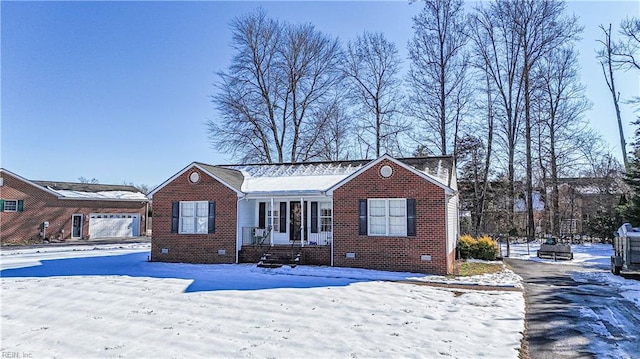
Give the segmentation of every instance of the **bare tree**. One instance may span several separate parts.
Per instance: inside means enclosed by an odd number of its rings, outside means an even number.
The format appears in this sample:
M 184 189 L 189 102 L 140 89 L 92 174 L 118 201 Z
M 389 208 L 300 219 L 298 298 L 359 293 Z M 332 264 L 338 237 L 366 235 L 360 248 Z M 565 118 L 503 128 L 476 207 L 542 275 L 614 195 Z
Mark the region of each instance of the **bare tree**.
M 89 179 L 82 176 L 78 178 L 78 180 L 79 182 L 85 184 L 98 184 L 99 182 L 99 180 L 95 178 L 93 178 Z
M 618 127 L 623 161 L 625 169 L 628 168 L 628 162 L 626 150 L 626 144 L 623 127 L 619 103 L 620 103 L 620 94 L 616 89 L 615 85 L 614 70 L 616 63 L 614 52 L 614 43 L 612 39 L 612 27 L 610 23 L 607 29 L 600 24 L 600 29 L 603 31 L 604 39 L 597 41 L 602 44 L 602 48 L 597 51 L 597 57 L 600 62 L 605 80 L 612 97 L 613 102 L 616 114 Z
M 331 101 L 326 100 L 331 88 L 340 82 L 341 74 L 338 68 L 340 49 L 337 39 L 326 36 L 309 24 L 295 25 L 279 22 L 268 17 L 264 10 L 260 9 L 255 12 L 235 19 L 231 24 L 232 34 L 232 46 L 235 52 L 228 69 L 218 73 L 217 93 L 212 99 L 221 118 L 207 122 L 209 138 L 216 147 L 244 161 L 280 163 L 286 160 L 295 162 L 307 152 L 312 144 L 302 141 L 302 132 L 311 130 L 322 131 L 322 124 L 312 124 L 315 119 L 311 114 L 320 111 L 322 106 L 331 106 Z M 313 135 L 306 135 L 311 140 Z
M 342 100 L 346 95 L 342 93 L 337 93 L 330 106 L 324 106 L 310 114 L 316 119 L 312 122 L 318 125 L 315 127 L 301 133 L 301 141 L 309 145 L 304 147 L 305 151 L 299 157 L 300 161 L 314 160 L 335 161 L 348 159 L 352 156 L 354 126 L 345 104 Z
M 505 196 L 508 203 L 500 210 L 505 212 L 508 231 L 512 232 L 515 228 L 514 218 L 515 198 L 515 162 L 521 128 L 522 100 L 522 90 L 518 83 L 521 77 L 520 56 L 520 50 L 518 44 L 518 36 L 512 28 L 513 24 L 503 12 L 503 7 L 496 3 L 479 7 L 471 17 L 471 27 L 470 37 L 472 41 L 474 54 L 477 62 L 476 66 L 481 72 L 487 82 L 486 89 L 489 100 L 488 117 L 491 122 L 496 138 L 496 144 L 506 157 Z M 507 246 L 507 255 L 509 255 L 510 246 Z
M 640 59 L 638 58 L 640 51 L 640 18 L 627 18 L 621 22 L 619 33 L 622 37 L 615 45 L 612 52 L 613 58 L 613 62 L 617 65 L 625 69 L 629 69 L 640 70 Z
M 339 84 L 342 79 L 342 74 L 339 69 L 340 51 L 338 40 L 327 36 L 318 31 L 310 23 L 302 25 L 287 25 L 284 34 L 285 39 L 279 49 L 282 60 L 282 72 L 287 83 L 284 105 L 283 114 L 291 124 L 290 155 L 290 162 L 297 162 L 300 158 L 304 160 L 314 142 L 314 139 L 324 131 L 324 118 L 311 116 L 312 111 L 325 111 L 324 106 L 327 103 L 323 101 L 333 88 Z M 312 132 L 304 137 L 301 137 L 301 131 Z M 318 118 L 319 122 L 310 121 Z M 306 138 L 310 141 L 300 141 Z
M 557 234 L 560 227 L 559 206 L 559 176 L 577 170 L 572 164 L 576 163 L 575 159 L 580 155 L 580 143 L 584 139 L 578 134 L 585 133 L 587 124 L 583 116 L 591 106 L 585 95 L 585 89 L 579 80 L 577 55 L 572 46 L 568 44 L 555 50 L 542 57 L 535 68 L 533 77 L 537 80 L 536 88 L 538 96 L 534 102 L 533 111 L 537 119 L 537 141 L 540 171 L 543 178 L 542 194 L 546 195 L 546 187 L 551 186 L 550 200 L 551 228 L 552 232 Z
M 532 116 L 532 94 L 534 90 L 531 79 L 532 72 L 537 62 L 547 54 L 562 45 L 577 40 L 577 36 L 582 30 L 577 24 L 577 18 L 563 15 L 565 7 L 564 3 L 552 0 L 517 0 L 515 1 L 500 1 L 501 5 L 505 10 L 514 24 L 514 29 L 518 36 L 518 41 L 522 55 L 521 61 L 522 73 L 521 86 L 523 87 L 525 124 L 524 125 L 526 150 L 525 154 L 526 160 L 526 175 L 527 231 L 527 237 L 532 240 L 535 228 L 533 208 L 533 175 L 532 132 L 533 125 Z
M 465 58 L 464 48 L 468 41 L 466 33 L 467 29 L 462 0 L 425 0 L 423 9 L 413 20 L 414 35 L 408 47 L 411 64 L 408 79 L 410 85 L 408 106 L 408 113 L 418 120 L 420 133 L 417 139 L 419 143 L 430 143 L 443 155 L 456 153 L 457 136 L 463 115 L 470 102 L 470 94 L 465 78 L 468 62 Z
M 357 132 L 361 154 L 366 158 L 372 152 L 377 157 L 381 155 L 383 150 L 392 153 L 398 150 L 398 137 L 409 128 L 401 117 L 399 105 L 401 101 L 401 80 L 399 76 L 401 61 L 398 56 L 397 47 L 380 33 L 372 33 L 367 32 L 348 43 L 346 54 L 342 68 L 351 85 L 350 98 L 357 107 L 359 120 Z

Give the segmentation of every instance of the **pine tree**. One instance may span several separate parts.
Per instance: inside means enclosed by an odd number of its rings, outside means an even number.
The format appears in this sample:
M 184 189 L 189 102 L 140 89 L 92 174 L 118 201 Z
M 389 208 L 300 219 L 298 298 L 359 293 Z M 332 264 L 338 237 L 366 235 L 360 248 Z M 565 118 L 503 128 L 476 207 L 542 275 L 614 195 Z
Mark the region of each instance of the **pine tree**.
M 629 162 L 629 167 L 625 175 L 624 179 L 631 189 L 629 197 L 626 203 L 620 207 L 621 215 L 624 221 L 630 223 L 634 226 L 640 226 L 640 119 L 633 123 L 633 124 L 637 126 L 635 133 L 634 149 Z

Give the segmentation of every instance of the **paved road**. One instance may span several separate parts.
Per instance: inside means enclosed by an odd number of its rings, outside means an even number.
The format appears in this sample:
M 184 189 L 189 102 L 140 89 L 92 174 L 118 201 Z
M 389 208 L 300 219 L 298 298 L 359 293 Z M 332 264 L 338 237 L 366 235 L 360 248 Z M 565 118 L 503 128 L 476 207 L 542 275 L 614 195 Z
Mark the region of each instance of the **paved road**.
M 528 325 L 527 333 L 530 357 L 534 359 L 561 358 L 601 358 L 604 351 L 608 357 L 637 358 L 640 354 L 640 314 L 634 304 L 620 295 L 618 288 L 598 281 L 596 276 L 584 275 L 579 283 L 572 279 L 572 273 L 578 271 L 592 272 L 595 270 L 573 265 L 552 264 L 514 259 L 505 259 L 514 271 L 523 278 L 527 303 L 526 317 Z

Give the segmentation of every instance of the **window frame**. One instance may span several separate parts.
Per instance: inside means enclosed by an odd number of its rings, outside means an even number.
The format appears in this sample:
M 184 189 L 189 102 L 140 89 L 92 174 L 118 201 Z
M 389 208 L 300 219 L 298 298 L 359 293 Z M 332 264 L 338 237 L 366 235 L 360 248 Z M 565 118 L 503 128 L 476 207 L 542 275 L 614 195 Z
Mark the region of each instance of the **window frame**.
M 3 212 L 18 212 L 18 208 L 19 204 L 17 203 L 20 201 L 16 200 L 6 199 L 4 201 L 3 208 Z M 13 202 L 14 206 L 14 208 L 13 210 L 7 209 L 7 205 L 9 202 Z
M 179 201 L 178 224 L 178 234 L 192 234 L 205 235 L 209 233 L 209 201 Z M 184 218 L 193 218 L 193 224 L 191 229 L 184 229 Z M 188 216 L 185 213 L 184 206 L 188 204 L 193 204 L 193 214 Z M 199 205 L 203 206 L 205 210 L 205 213 L 199 215 L 198 210 Z M 204 222 L 200 221 L 204 218 Z M 197 230 L 200 228 L 200 231 Z
M 367 201 L 367 235 L 374 237 L 408 237 L 408 225 L 407 220 L 408 216 L 407 211 L 407 198 L 369 198 Z M 394 202 L 399 202 L 402 201 L 402 215 L 392 214 L 392 208 L 390 204 Z M 377 214 L 377 211 L 372 211 L 372 203 L 378 203 L 383 201 L 384 205 L 384 215 Z M 384 233 L 373 233 L 372 228 L 373 225 L 380 226 L 380 219 L 384 219 Z M 391 232 L 392 225 L 392 221 L 395 217 L 397 223 L 402 223 L 402 232 Z M 381 209 L 381 205 L 375 208 Z
M 328 201 L 319 201 L 318 204 L 318 229 L 320 233 L 333 233 L 333 209 L 332 202 Z M 328 210 L 328 215 L 323 214 L 323 210 Z M 323 220 L 327 220 L 327 223 L 324 223 Z M 322 208 L 325 207 L 327 208 Z

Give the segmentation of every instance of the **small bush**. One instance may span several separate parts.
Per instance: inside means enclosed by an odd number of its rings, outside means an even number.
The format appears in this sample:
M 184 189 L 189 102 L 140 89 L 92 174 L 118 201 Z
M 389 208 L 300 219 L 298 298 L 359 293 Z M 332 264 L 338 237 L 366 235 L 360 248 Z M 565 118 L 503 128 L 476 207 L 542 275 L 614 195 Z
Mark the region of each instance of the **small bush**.
M 464 235 L 459 238 L 458 245 L 459 254 L 461 259 L 467 259 L 472 258 L 484 260 L 495 260 L 498 253 L 498 243 L 488 236 L 481 237 L 477 240 L 469 235 Z
M 497 256 L 498 252 L 498 247 L 497 242 L 492 239 L 491 237 L 487 236 L 483 236 L 477 240 L 477 259 L 490 260 L 495 260 Z
M 462 235 L 459 239 L 458 243 L 458 247 L 461 259 L 474 258 L 475 254 L 476 246 L 477 242 L 472 236 L 468 235 Z

